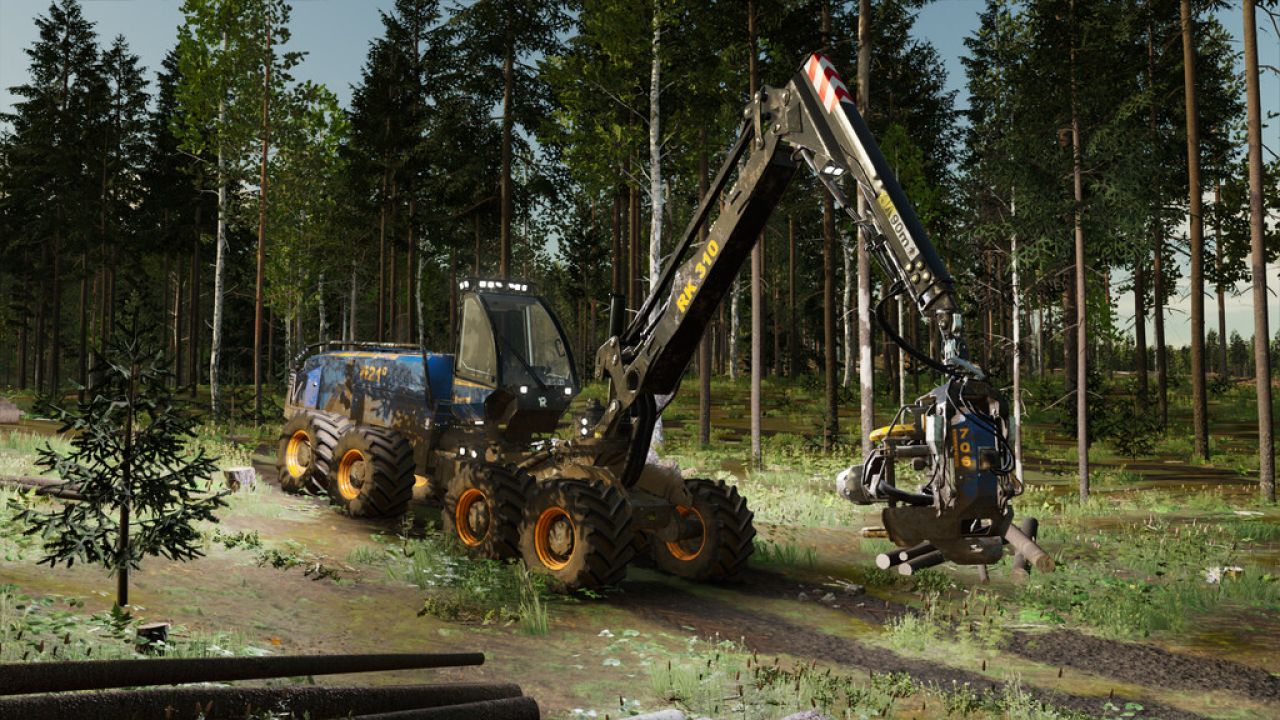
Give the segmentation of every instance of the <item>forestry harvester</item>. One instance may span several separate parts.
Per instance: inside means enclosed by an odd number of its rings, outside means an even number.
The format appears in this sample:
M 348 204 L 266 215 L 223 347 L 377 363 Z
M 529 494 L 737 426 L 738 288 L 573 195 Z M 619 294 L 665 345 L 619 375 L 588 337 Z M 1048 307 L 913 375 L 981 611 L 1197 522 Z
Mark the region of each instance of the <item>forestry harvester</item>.
M 721 481 L 688 478 L 649 460 L 655 423 L 679 386 L 701 338 L 799 166 L 809 166 L 834 201 L 867 233 L 869 249 L 891 281 L 887 300 L 905 294 L 940 335 L 943 357 L 936 360 L 904 342 L 877 311 L 884 332 L 908 353 L 946 378 L 943 384 L 898 412 L 890 425 L 872 434 L 876 449 L 837 478 L 838 493 L 856 503 L 887 503 L 882 517 L 888 534 L 913 568 L 944 561 L 985 565 L 1000 559 L 1005 539 L 1032 558 L 1044 555 L 1012 525 L 1011 499 L 1022 490 L 1015 480 L 1006 403 L 966 355 L 953 282 L 832 65 L 816 53 L 783 88 L 763 87 L 745 108 L 741 131 L 651 293 L 629 318 L 621 296 L 610 299 L 610 337 L 596 352 L 595 374 L 608 381 L 608 399 L 575 419 L 572 440 L 550 438 L 581 384 L 564 334 L 551 308 L 522 281 L 471 279 L 460 283 L 457 346 L 452 354 L 431 353 L 415 346 L 348 343 L 310 355 L 292 374 L 279 462 L 283 486 L 322 489 L 355 516 L 386 516 L 402 513 L 414 492 L 442 501 L 442 527 L 473 553 L 494 558 L 521 557 L 531 569 L 549 574 L 566 588 L 595 587 L 619 582 L 636 553 L 648 554 L 658 569 L 695 580 L 723 580 L 742 570 L 753 550 L 752 513 L 736 488 Z M 928 478 L 912 490 L 898 486 L 895 466 L 907 459 Z M 868 212 L 860 217 L 841 190 L 845 179 L 865 198 Z

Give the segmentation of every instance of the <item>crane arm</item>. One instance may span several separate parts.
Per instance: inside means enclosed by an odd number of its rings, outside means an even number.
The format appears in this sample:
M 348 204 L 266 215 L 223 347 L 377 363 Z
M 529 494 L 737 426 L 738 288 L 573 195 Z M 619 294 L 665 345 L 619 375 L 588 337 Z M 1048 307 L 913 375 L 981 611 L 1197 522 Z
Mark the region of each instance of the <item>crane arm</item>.
M 741 131 L 647 299 L 624 328 L 620 298 L 613 298 L 610 337 L 597 353 L 596 373 L 610 379 L 610 402 L 582 424 L 580 439 L 569 445 L 596 465 L 610 467 L 625 487 L 634 486 L 644 469 L 661 403 L 674 394 L 701 339 L 798 169 L 808 165 L 835 202 L 865 233 L 869 250 L 890 280 L 890 296 L 905 293 L 941 336 L 942 360 L 936 360 L 905 344 L 881 318 L 889 337 L 947 377 L 941 386 L 899 410 L 890 426 L 870 434 L 874 449 L 837 479 L 838 493 L 855 503 L 888 503 L 882 515 L 889 536 L 900 545 L 916 547 L 912 568 L 948 561 L 986 565 L 999 557 L 1002 543 L 1009 538 L 1012 509 L 1008 502 L 1022 487 L 1010 478 L 1012 463 L 1007 406 L 978 367 L 967 361 L 953 281 L 839 76 L 826 58 L 815 53 L 783 88 L 763 87 L 745 108 Z M 907 459 L 928 478 L 914 490 L 897 487 L 896 461 Z M 845 178 L 865 201 L 866 213 L 860 216 L 841 189 Z M 715 209 L 719 210 L 704 237 L 701 232 Z
M 935 320 L 953 365 L 966 364 L 954 319 L 958 316 L 952 279 L 837 73 L 826 58 L 814 53 L 803 68 L 782 88 L 763 87 L 746 107 L 740 134 L 682 235 L 655 288 L 626 327 L 612 336 L 597 352 L 597 368 L 612 381 L 612 401 L 601 419 L 599 434 L 644 434 L 659 410 L 652 398 L 673 395 L 704 333 L 800 165 L 809 165 L 838 205 L 871 231 L 873 254 L 885 272 L 908 292 L 923 316 Z M 867 201 L 868 215 L 859 218 L 838 184 L 847 174 Z M 719 212 L 704 241 L 699 242 L 700 231 L 718 205 Z

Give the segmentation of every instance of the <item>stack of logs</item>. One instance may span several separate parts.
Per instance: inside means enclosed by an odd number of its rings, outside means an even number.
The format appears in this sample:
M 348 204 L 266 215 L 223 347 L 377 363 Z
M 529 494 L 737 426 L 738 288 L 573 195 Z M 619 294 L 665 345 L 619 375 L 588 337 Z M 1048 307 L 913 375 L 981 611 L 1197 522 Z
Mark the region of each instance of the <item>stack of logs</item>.
M 1055 566 L 1054 559 L 1035 543 L 1039 524 L 1035 518 L 1024 518 L 1021 528 L 1010 524 L 1003 537 L 1004 542 L 1012 546 L 1015 552 L 1011 572 L 1016 579 L 1028 577 L 1031 567 L 1043 572 L 1052 572 Z M 908 576 L 945 562 L 942 552 L 926 541 L 917 545 L 877 555 L 876 566 L 885 571 L 896 567 L 900 575 Z
M 456 653 L 154 659 L 8 664 L 0 665 L 0 696 L 0 718 L 41 718 L 45 720 L 183 720 L 201 718 L 208 720 L 254 717 L 371 720 L 458 720 L 476 718 L 499 720 L 538 720 L 541 712 L 533 699 L 523 696 L 519 685 L 500 683 L 458 683 L 364 686 L 304 684 L 248 687 L 206 684 L 233 681 L 481 665 L 485 657 L 480 653 Z

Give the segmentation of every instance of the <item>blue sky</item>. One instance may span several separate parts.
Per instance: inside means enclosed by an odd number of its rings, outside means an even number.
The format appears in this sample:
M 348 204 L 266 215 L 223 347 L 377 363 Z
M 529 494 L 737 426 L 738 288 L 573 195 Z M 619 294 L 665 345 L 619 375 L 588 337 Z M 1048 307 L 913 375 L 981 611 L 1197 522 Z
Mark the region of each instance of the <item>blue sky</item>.
M 370 41 L 382 32 L 378 9 L 391 7 L 391 0 L 293 0 L 292 48 L 309 53 L 294 75 L 327 84 L 344 103 L 350 98 L 350 85 L 358 79 Z M 174 43 L 180 20 L 180 0 L 82 0 L 86 16 L 97 25 L 99 36 L 105 42 L 122 33 L 144 64 L 153 72 Z M 983 0 L 938 0 L 921 11 L 917 25 L 918 35 L 932 42 L 947 65 L 949 87 L 959 90 L 959 107 L 966 105 L 960 59 L 964 53 L 963 39 L 975 29 Z M 37 38 L 33 18 L 48 9 L 49 0 L 0 0 L 0 111 L 9 111 L 14 100 L 7 88 L 25 81 L 27 60 L 23 51 Z M 1228 325 L 1247 337 L 1252 331 L 1248 292 L 1228 300 Z M 1280 44 L 1266 20 L 1261 20 L 1258 39 L 1262 63 L 1280 67 Z M 1171 343 L 1184 343 L 1189 335 L 1186 318 L 1189 305 L 1184 288 L 1181 301 L 1173 305 L 1169 330 Z M 1264 74 L 1262 91 L 1264 112 L 1280 112 L 1280 76 Z M 1243 17 L 1236 1 L 1219 17 L 1238 40 Z M 1280 122 L 1274 122 L 1264 132 L 1264 143 L 1280 153 Z M 1269 274 L 1273 291 L 1280 286 L 1280 268 L 1274 267 Z M 1280 322 L 1280 304 L 1272 314 L 1272 328 Z M 1132 306 L 1121 300 L 1121 312 L 1128 314 Z

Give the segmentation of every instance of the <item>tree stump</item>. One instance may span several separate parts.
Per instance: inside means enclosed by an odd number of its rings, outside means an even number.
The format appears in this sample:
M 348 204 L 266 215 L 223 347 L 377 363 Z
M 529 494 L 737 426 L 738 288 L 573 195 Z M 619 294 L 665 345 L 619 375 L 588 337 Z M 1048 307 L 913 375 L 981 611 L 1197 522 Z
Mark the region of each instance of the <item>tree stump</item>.
M 5 398 L 0 398 L 0 424 L 10 424 L 14 425 L 18 424 L 20 420 L 21 412 L 17 406 Z
M 251 491 L 255 489 L 257 485 L 257 475 L 255 469 L 251 467 L 238 467 L 236 468 L 230 468 L 223 471 L 226 486 L 233 492 Z
M 166 622 L 157 622 L 140 625 L 137 629 L 137 651 L 147 654 L 163 654 L 167 641 L 170 624 Z

